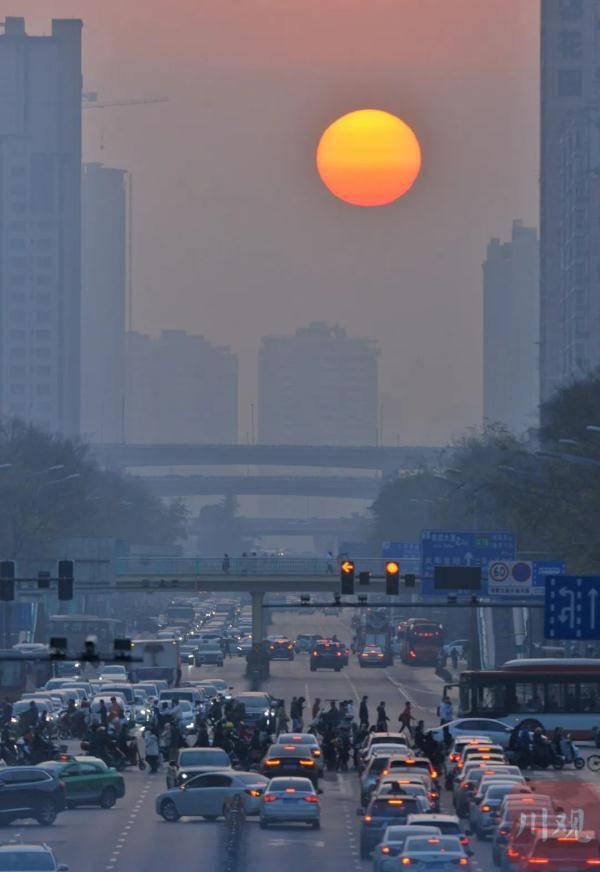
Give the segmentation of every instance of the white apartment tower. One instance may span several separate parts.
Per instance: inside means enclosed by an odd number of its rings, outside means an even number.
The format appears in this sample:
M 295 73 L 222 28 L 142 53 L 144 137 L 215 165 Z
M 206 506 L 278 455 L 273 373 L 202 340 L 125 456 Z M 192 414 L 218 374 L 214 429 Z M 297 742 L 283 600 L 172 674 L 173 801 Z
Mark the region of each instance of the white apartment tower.
M 24 18 L 8 17 L 0 34 L 0 413 L 24 418 L 52 431 L 72 435 L 80 431 L 81 178 L 81 20 L 53 20 L 51 36 L 27 36 Z

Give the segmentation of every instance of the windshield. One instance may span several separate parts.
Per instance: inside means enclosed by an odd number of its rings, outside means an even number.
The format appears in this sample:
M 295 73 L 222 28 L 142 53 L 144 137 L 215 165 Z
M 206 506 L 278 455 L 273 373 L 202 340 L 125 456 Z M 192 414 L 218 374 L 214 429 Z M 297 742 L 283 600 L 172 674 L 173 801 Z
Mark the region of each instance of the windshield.
M 220 765 L 229 765 L 230 761 L 228 756 L 224 750 L 220 749 L 213 749 L 193 750 L 181 750 L 179 760 L 181 766 L 198 766 L 209 765 L 213 766 Z
M 0 851 L 0 872 L 54 872 L 56 866 L 51 854 L 45 851 Z

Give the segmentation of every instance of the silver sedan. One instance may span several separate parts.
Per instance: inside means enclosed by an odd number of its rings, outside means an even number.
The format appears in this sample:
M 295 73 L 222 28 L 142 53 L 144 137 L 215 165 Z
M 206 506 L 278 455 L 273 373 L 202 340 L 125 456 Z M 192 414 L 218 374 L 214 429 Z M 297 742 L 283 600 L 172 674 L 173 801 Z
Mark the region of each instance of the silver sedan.
M 307 823 L 314 829 L 320 829 L 320 800 L 312 783 L 308 778 L 296 777 L 276 777 L 270 781 L 260 803 L 260 825 L 264 830 L 272 823 L 302 822 Z
M 241 798 L 246 816 L 259 814 L 261 798 L 266 788 L 269 779 L 259 774 L 232 770 L 220 770 L 195 776 L 180 787 L 167 790 L 156 797 L 156 812 L 169 822 L 176 822 L 182 817 L 202 817 L 212 821 L 226 814 L 227 808 L 232 799 L 237 796 Z

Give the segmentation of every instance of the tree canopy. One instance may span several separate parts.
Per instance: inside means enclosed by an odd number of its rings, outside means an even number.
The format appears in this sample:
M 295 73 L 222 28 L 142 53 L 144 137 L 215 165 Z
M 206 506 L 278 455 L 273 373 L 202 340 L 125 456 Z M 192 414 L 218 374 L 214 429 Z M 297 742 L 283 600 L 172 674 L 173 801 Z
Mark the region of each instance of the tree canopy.
M 185 533 L 186 510 L 180 502 L 164 503 L 150 492 L 141 479 L 113 470 L 102 470 L 91 456 L 88 446 L 82 442 L 52 435 L 18 419 L 0 420 L 0 553 L 7 559 L 31 554 L 42 543 L 66 537 L 114 537 L 136 544 L 169 545 Z

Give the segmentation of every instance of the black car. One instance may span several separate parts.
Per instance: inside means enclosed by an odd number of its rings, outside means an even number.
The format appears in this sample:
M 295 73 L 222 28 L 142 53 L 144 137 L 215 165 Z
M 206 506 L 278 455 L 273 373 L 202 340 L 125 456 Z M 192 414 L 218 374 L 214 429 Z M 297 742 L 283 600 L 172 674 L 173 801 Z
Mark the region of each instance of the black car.
M 347 665 L 348 660 L 345 647 L 342 643 L 331 640 L 318 640 L 312 648 L 310 655 L 310 671 L 316 671 L 319 669 L 333 669 L 337 672 L 341 670 L 344 665 Z
M 269 640 L 267 648 L 268 656 L 270 660 L 294 660 L 294 644 L 290 639 L 282 638 L 273 639 Z
M 66 808 L 66 796 L 64 783 L 45 770 L 32 766 L 16 766 L 0 769 L 0 824 L 5 824 L 18 819 L 34 818 L 41 825 L 47 826 L 53 824 L 58 813 Z
M 262 774 L 270 778 L 278 776 L 302 777 L 310 779 L 316 788 L 318 784 L 318 766 L 312 755 L 310 747 L 301 745 L 289 745 L 273 744 L 269 749 L 262 762 L 261 769 Z
M 422 813 L 426 811 L 425 805 L 426 801 L 419 797 L 402 795 L 390 796 L 373 798 L 364 813 L 362 809 L 357 809 L 357 814 L 362 820 L 360 836 L 360 855 L 362 859 L 367 859 L 375 846 L 381 842 L 386 829 L 389 826 L 406 824 L 409 814 Z

